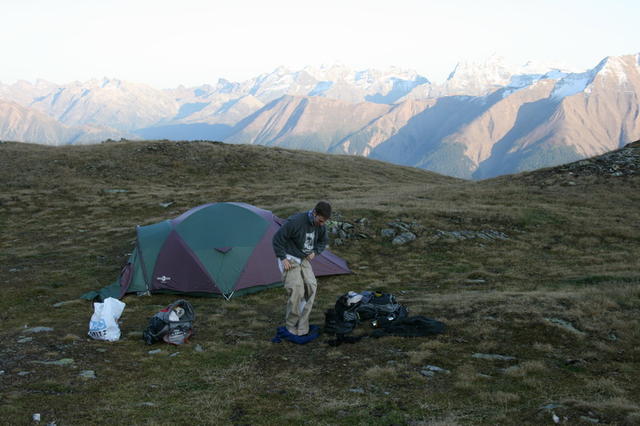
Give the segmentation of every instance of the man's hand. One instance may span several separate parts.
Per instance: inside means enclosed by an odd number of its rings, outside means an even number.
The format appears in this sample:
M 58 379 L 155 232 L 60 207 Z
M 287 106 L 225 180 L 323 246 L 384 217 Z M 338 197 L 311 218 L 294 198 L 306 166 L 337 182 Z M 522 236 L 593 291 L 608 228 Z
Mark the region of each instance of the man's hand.
M 282 263 L 285 271 L 291 270 L 292 266 L 289 260 L 285 258 L 285 259 L 282 260 Z
M 307 260 L 310 261 L 314 259 L 315 257 L 315 252 L 310 253 L 307 257 Z

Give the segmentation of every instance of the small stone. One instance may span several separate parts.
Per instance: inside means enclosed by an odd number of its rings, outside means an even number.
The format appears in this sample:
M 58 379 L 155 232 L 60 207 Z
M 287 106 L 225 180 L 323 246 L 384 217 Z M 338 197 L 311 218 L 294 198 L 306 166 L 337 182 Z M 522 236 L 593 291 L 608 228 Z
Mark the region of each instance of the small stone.
M 405 244 L 412 241 L 416 239 L 416 235 L 410 232 L 404 232 L 392 240 L 392 244 L 396 245 L 400 245 Z
M 422 367 L 426 370 L 438 373 L 450 374 L 450 371 L 437 366 L 432 365 L 428 365 L 424 367 Z
M 568 184 L 570 186 L 575 186 L 576 184 L 577 183 L 573 181 L 569 181 Z
M 156 405 L 155 403 L 151 402 L 143 402 L 138 405 L 140 406 L 155 407 Z
M 25 337 L 18 340 L 17 343 L 27 343 L 33 341 L 33 338 L 31 337 Z
M 198 344 L 194 347 L 194 351 L 196 352 L 200 352 L 200 353 L 204 352 L 204 351 L 203 347 L 199 344 Z
M 154 349 L 156 350 L 152 350 L 148 351 L 148 354 L 152 355 L 161 353 L 163 351 L 160 349 Z
M 84 370 L 78 375 L 81 377 L 85 379 L 96 379 L 95 371 L 91 370 Z
M 545 318 L 545 320 L 551 323 L 559 326 L 564 329 L 580 336 L 584 336 L 587 334 L 577 329 L 569 322 L 561 319 L 555 318 Z
M 486 280 L 482 279 L 469 279 L 465 280 L 465 283 L 474 284 L 481 284 L 486 283 Z
M 129 192 L 128 190 L 124 189 L 104 189 L 103 192 L 108 193 L 125 193 Z
M 398 222 L 400 221 L 396 222 L 391 222 L 387 223 L 387 225 L 406 232 L 410 231 L 410 225 L 403 222 Z
M 599 419 L 586 416 L 580 416 L 580 419 L 584 421 L 590 423 L 597 424 L 601 421 Z
M 173 357 L 177 356 L 180 352 L 175 352 L 171 354 L 170 353 L 169 357 Z
M 106 353 L 107 351 L 107 349 L 103 348 L 97 348 L 96 351 L 102 353 Z
M 4 370 L 0 370 L 0 376 L 5 374 L 5 371 Z
M 76 299 L 76 300 L 63 301 L 56 303 L 52 305 L 53 307 L 58 308 L 67 305 L 80 303 L 81 301 L 80 299 Z
M 159 203 L 160 206 L 164 208 L 166 208 L 174 204 L 174 202 L 172 201 L 170 202 L 163 202 Z
M 420 373 L 424 376 L 429 377 L 433 377 L 435 376 L 435 372 L 428 370 L 421 370 Z
M 54 328 L 41 326 L 37 326 L 39 327 L 35 327 L 25 330 L 24 329 L 24 333 L 32 333 L 49 332 L 54 330 Z
M 74 359 L 70 358 L 62 358 L 62 359 L 55 361 L 34 361 L 37 363 L 47 365 L 54 365 L 61 366 L 70 365 L 74 363 Z
M 540 407 L 540 409 L 538 410 L 545 411 L 550 411 L 561 407 L 563 406 L 558 404 L 552 403 L 551 403 Z
M 474 358 L 488 360 L 510 361 L 513 361 L 517 359 L 515 357 L 496 354 L 489 354 L 475 353 L 471 356 Z
M 32 416 L 32 420 L 36 422 L 40 422 L 41 421 L 41 417 L 40 413 L 34 413 Z
M 360 388 L 352 388 L 348 390 L 351 392 L 356 393 L 360 393 L 364 394 L 365 393 L 364 389 Z
M 32 373 L 28 371 L 21 371 L 16 374 L 19 376 L 26 376 Z

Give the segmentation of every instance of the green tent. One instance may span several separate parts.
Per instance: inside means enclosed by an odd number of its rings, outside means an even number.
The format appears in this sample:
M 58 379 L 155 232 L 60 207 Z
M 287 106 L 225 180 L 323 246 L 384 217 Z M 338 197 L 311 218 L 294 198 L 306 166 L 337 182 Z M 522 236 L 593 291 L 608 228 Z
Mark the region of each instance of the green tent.
M 273 236 L 284 221 L 268 211 L 243 203 L 211 203 L 194 208 L 176 218 L 147 226 L 137 226 L 137 244 L 117 281 L 99 291 L 89 292 L 81 297 L 89 299 L 112 297 L 120 298 L 129 293 L 182 293 L 197 295 L 221 295 L 228 299 L 234 295 L 258 291 L 265 288 L 281 285 L 281 271 L 271 243 Z M 344 260 L 326 250 L 311 262 L 316 276 L 351 273 Z

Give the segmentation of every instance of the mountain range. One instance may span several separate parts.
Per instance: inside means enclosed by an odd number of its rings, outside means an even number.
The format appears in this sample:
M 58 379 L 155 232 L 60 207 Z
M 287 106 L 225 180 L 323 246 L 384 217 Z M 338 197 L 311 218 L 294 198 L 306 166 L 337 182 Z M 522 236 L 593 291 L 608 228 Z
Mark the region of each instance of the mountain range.
M 216 84 L 160 90 L 141 84 L 106 78 L 60 85 L 42 80 L 0 85 L 0 139 L 56 145 L 100 142 L 106 139 L 220 140 L 228 143 L 253 144 L 362 156 L 468 179 L 480 179 L 565 163 L 611 151 L 640 138 L 639 102 L 640 94 L 640 54 L 608 57 L 588 71 L 578 72 L 531 63 L 516 67 L 495 56 L 484 61 L 459 63 L 444 83 L 435 84 L 415 72 L 401 69 L 354 71 L 345 66 L 309 67 L 296 71 L 280 68 L 244 82 L 233 82 L 221 79 Z

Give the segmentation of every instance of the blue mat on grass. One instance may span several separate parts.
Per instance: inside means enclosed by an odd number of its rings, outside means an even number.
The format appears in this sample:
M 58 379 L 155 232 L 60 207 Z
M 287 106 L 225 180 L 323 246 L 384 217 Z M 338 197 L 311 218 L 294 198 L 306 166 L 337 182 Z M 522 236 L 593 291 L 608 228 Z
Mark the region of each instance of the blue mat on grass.
M 276 335 L 272 340 L 273 343 L 279 343 L 283 340 L 287 340 L 294 343 L 299 344 L 305 344 L 318 338 L 319 336 L 319 326 L 315 325 L 310 325 L 309 332 L 308 334 L 303 336 L 299 336 L 292 334 L 287 330 L 285 326 L 278 327 Z

